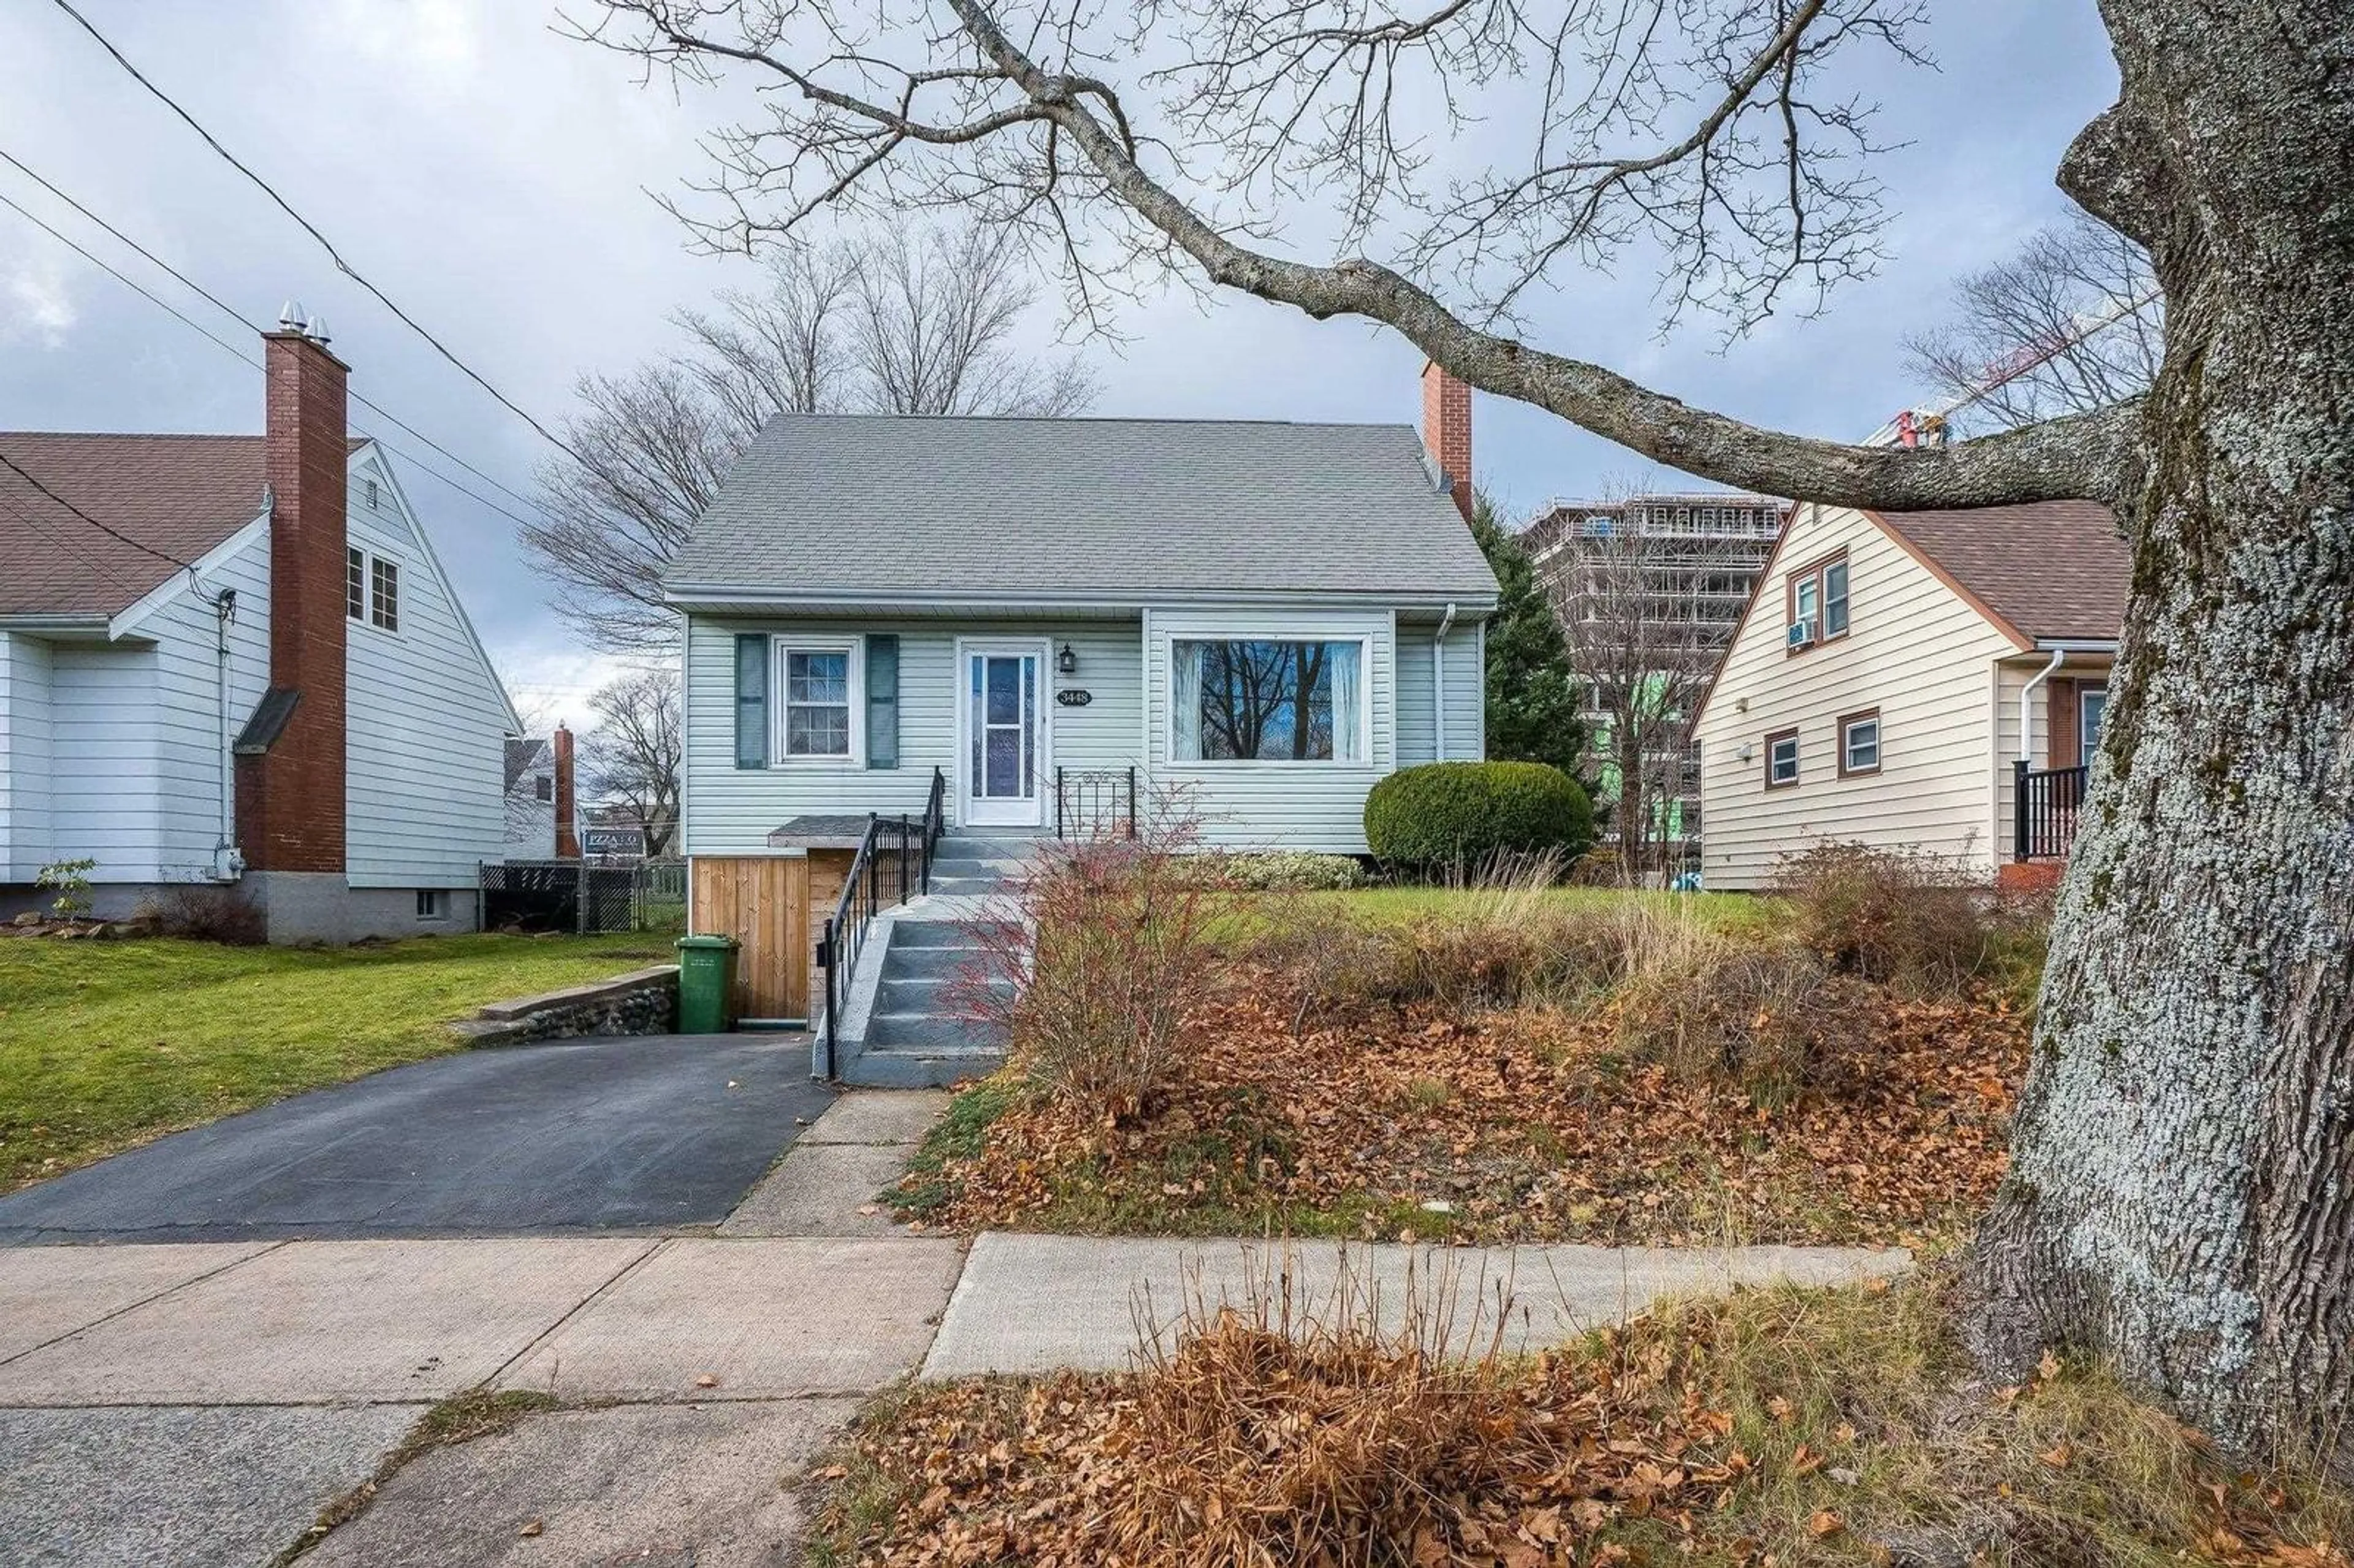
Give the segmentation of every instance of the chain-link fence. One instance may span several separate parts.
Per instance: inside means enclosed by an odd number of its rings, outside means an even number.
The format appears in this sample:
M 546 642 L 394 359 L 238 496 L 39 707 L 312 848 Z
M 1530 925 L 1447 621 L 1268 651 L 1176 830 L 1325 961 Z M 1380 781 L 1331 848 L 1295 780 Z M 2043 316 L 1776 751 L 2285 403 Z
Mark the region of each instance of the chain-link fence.
M 485 929 L 588 934 L 684 929 L 686 896 L 685 862 L 671 860 L 603 865 L 575 860 L 485 862 L 481 867 L 482 918 Z

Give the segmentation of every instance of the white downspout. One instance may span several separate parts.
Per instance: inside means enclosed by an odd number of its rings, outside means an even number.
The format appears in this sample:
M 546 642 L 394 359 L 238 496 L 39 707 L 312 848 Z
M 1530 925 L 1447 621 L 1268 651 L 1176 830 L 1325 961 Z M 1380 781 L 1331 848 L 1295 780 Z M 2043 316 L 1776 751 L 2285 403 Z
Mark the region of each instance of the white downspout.
M 2067 656 L 2068 649 L 2055 649 L 2048 664 L 2031 677 L 2022 687 L 2019 698 L 2019 737 L 2017 761 L 2032 767 L 2031 738 L 2031 695 L 2046 679 L 2062 667 Z
M 1447 690 L 1445 677 L 1445 648 L 1446 641 L 1457 618 L 1458 604 L 1448 600 L 1434 639 L 1433 662 L 1434 694 L 1434 760 L 1447 761 Z

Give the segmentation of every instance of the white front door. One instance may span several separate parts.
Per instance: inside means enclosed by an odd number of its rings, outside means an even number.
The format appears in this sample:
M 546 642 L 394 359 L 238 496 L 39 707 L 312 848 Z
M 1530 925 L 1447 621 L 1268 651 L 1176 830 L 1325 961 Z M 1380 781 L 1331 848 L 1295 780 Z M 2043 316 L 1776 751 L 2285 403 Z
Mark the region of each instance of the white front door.
M 965 644 L 960 645 L 960 821 L 969 825 L 1039 827 L 1043 821 L 1045 729 L 1043 704 L 1047 653 L 1044 644 Z

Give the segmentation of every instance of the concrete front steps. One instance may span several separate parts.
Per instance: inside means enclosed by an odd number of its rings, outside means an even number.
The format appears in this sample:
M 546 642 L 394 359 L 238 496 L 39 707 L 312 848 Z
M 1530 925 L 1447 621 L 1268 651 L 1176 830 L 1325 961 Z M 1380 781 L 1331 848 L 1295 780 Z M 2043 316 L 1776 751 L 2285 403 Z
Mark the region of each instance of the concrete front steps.
M 960 835 L 944 838 L 935 854 L 930 895 L 879 915 L 867 933 L 836 1044 L 834 1076 L 846 1085 L 880 1087 L 937 1087 L 987 1075 L 1003 1064 L 1002 1030 L 972 1015 L 977 985 L 1002 996 L 1010 982 L 986 978 L 987 953 L 975 923 L 1008 913 L 995 899 L 1036 848 L 1036 840 Z

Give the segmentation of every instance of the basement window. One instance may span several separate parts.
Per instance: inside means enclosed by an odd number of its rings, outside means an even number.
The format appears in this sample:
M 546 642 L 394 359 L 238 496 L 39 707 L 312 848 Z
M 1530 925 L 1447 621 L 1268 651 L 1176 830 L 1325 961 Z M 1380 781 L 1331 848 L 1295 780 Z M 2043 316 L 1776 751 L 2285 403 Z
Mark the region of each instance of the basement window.
M 418 889 L 415 894 L 416 919 L 420 922 L 440 922 L 449 919 L 449 892 L 445 889 Z

